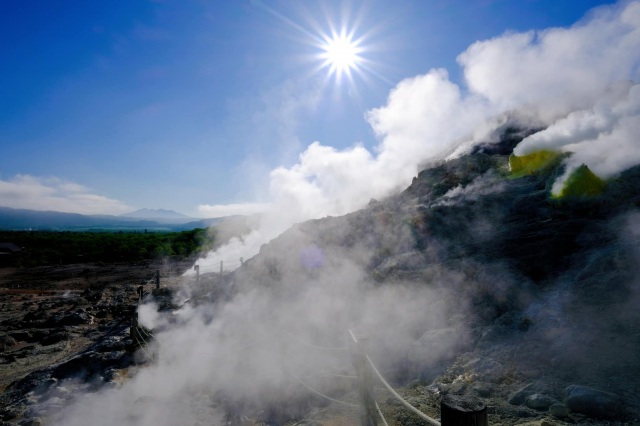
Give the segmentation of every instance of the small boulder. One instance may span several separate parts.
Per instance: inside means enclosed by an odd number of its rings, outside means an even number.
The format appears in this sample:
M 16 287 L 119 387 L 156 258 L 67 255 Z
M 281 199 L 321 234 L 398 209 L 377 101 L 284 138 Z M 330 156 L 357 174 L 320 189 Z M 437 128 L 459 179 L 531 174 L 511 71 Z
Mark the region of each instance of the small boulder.
M 549 412 L 552 416 L 560 418 L 564 418 L 569 416 L 570 412 L 570 410 L 565 405 L 560 403 L 552 404 L 549 408 Z
M 31 337 L 30 333 L 28 331 L 22 330 L 18 330 L 20 331 L 14 331 L 9 333 L 9 335 L 13 338 L 18 341 L 24 341 L 29 342 Z
M 472 389 L 478 397 L 486 398 L 490 397 L 492 393 L 492 388 L 490 385 L 482 383 L 477 383 L 479 384 L 474 385 Z
M 58 319 L 58 324 L 61 326 L 73 326 L 85 324 L 89 322 L 88 316 L 84 313 L 73 312 L 65 315 Z
M 622 407 L 622 403 L 621 399 L 618 395 L 586 386 L 576 385 L 569 385 L 565 390 L 565 404 L 572 412 L 581 413 L 591 417 L 614 417 L 620 414 Z
M 557 402 L 557 401 L 550 397 L 546 395 L 539 393 L 534 393 L 526 398 L 525 403 L 527 407 L 538 410 L 546 410 L 552 405 Z
M 64 340 L 68 339 L 69 335 L 69 334 L 63 331 L 59 331 L 43 336 L 40 343 L 44 346 L 46 346 L 54 344 Z
M 510 394 L 509 397 L 508 402 L 513 405 L 520 405 L 525 403 L 526 398 L 535 393 L 535 390 L 533 384 L 529 384 L 525 386 Z
M 12 336 L 8 335 L 3 335 L 1 336 L 0 337 L 0 352 L 6 352 L 10 350 L 16 346 L 18 342 Z

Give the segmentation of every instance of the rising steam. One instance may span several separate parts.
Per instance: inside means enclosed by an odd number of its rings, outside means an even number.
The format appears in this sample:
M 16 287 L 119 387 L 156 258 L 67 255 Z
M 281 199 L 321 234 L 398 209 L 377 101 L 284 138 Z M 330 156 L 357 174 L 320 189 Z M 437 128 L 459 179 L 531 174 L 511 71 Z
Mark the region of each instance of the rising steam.
M 220 260 L 251 258 L 267 243 L 296 223 L 330 215 L 343 215 L 363 207 L 373 198 L 380 198 L 408 185 L 423 163 L 441 159 L 487 136 L 486 123 L 499 116 L 518 116 L 518 120 L 548 128 L 526 139 L 516 150 L 516 154 L 546 148 L 573 152 L 568 166 L 585 163 L 604 178 L 640 162 L 639 139 L 640 89 L 630 81 L 638 79 L 640 59 L 640 2 L 624 2 L 615 6 L 600 8 L 571 28 L 556 28 L 538 32 L 510 33 L 474 44 L 458 57 L 467 81 L 464 88 L 450 81 L 446 71 L 441 69 L 401 81 L 390 94 L 386 105 L 368 112 L 366 118 L 380 140 L 373 153 L 360 144 L 341 151 L 314 141 L 300 156 L 297 164 L 289 168 L 282 167 L 270 172 L 270 205 L 249 234 L 232 240 L 202 261 L 202 266 L 216 266 Z M 374 329 L 382 344 L 371 349 L 390 365 L 407 353 L 424 358 L 424 353 L 415 344 L 425 331 L 455 329 L 454 333 L 440 332 L 440 350 L 429 353 L 434 364 L 453 348 L 464 347 L 466 334 L 450 319 L 466 307 L 465 299 L 452 304 L 445 287 L 463 278 L 443 269 L 432 288 L 376 287 L 365 277 L 362 260 L 372 256 L 365 250 L 348 253 L 357 260 L 345 258 L 343 253 L 316 253 L 314 262 L 279 272 L 278 287 L 268 287 L 260 280 L 273 272 L 266 264 L 253 279 L 256 285 L 224 304 L 182 308 L 170 324 L 153 314 L 154 309 L 142 309 L 140 322 L 160 330 L 150 350 L 158 360 L 118 388 L 87 395 L 67 411 L 59 424 L 184 425 L 223 423 L 220 409 L 235 398 L 262 402 L 291 400 L 299 389 L 292 382 L 286 368 L 296 368 L 284 359 L 295 359 L 339 370 L 350 363 L 348 358 L 314 358 L 285 337 L 287 333 L 309 337 L 328 346 L 344 346 L 346 328 L 359 327 L 366 333 Z M 487 192 L 493 177 L 487 174 L 474 184 Z M 451 202 L 472 188 L 459 188 L 447 194 Z M 301 239 L 298 254 L 314 242 Z
M 466 90 L 449 80 L 447 72 L 441 69 L 401 81 L 391 92 L 386 105 L 368 112 L 366 117 L 380 141 L 372 153 L 360 144 L 341 151 L 314 141 L 300 156 L 298 164 L 289 168 L 281 167 L 271 171 L 270 193 L 272 201 L 255 232 L 207 256 L 202 265 L 216 265 L 221 260 L 252 257 L 261 246 L 295 223 L 329 215 L 341 215 L 363 207 L 373 198 L 383 197 L 395 190 L 407 186 L 423 164 L 458 153 L 486 136 L 492 119 L 506 114 L 517 118 L 520 123 L 550 128 L 545 132 L 532 136 L 516 149 L 517 154 L 550 147 L 575 153 L 569 161 L 568 173 L 584 162 L 602 177 L 608 177 L 640 161 L 638 145 L 638 89 L 630 82 L 638 80 L 640 69 L 640 2 L 633 1 L 593 10 L 585 19 L 570 27 L 507 34 L 488 40 L 476 42 L 458 57 L 466 79 Z

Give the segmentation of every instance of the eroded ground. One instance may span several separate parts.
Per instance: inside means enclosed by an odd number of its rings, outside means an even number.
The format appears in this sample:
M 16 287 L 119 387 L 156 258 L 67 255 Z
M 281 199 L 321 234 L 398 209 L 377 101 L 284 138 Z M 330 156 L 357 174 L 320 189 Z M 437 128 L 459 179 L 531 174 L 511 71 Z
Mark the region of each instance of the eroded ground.
M 12 424 L 39 424 L 38 416 L 28 410 L 37 400 L 38 389 L 50 388 L 51 382 L 76 377 L 82 380 L 111 369 L 111 375 L 122 375 L 133 362 L 133 344 L 129 338 L 129 329 L 138 299 L 137 289 L 142 285 L 147 292 L 154 288 L 156 271 L 160 271 L 161 282 L 165 285 L 191 265 L 191 263 L 173 264 L 158 261 L 133 264 L 103 264 L 99 263 L 64 265 L 29 268 L 0 268 L 0 401 L 0 420 Z M 59 395 L 58 404 L 63 406 L 65 399 Z

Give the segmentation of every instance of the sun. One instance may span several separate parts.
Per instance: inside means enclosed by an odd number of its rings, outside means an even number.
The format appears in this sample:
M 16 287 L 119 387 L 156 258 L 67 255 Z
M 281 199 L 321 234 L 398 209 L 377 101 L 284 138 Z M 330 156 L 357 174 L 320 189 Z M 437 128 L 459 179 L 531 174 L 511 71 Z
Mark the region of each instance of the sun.
M 358 69 L 362 60 L 359 54 L 362 50 L 358 42 L 353 40 L 351 36 L 345 34 L 335 35 L 325 38 L 321 47 L 323 51 L 320 56 L 324 61 L 323 66 L 329 68 L 329 74 L 334 74 L 339 78 L 343 73 L 350 76 L 352 72 Z

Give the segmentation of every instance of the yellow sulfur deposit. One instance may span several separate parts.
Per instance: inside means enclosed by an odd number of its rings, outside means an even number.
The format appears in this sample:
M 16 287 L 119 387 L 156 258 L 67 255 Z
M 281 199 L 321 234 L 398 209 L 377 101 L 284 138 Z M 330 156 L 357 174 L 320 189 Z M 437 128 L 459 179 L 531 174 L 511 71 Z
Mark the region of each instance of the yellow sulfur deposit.
M 545 150 L 541 150 L 522 156 L 516 156 L 515 154 L 511 154 L 509 158 L 509 166 L 513 177 L 521 177 L 527 175 L 533 174 L 550 165 L 562 155 L 560 152 Z
M 565 182 L 560 193 L 554 195 L 554 198 L 575 197 L 589 197 L 601 195 L 604 190 L 606 185 L 605 181 L 600 178 L 591 171 L 587 165 L 583 164 L 572 172 L 568 179 Z

